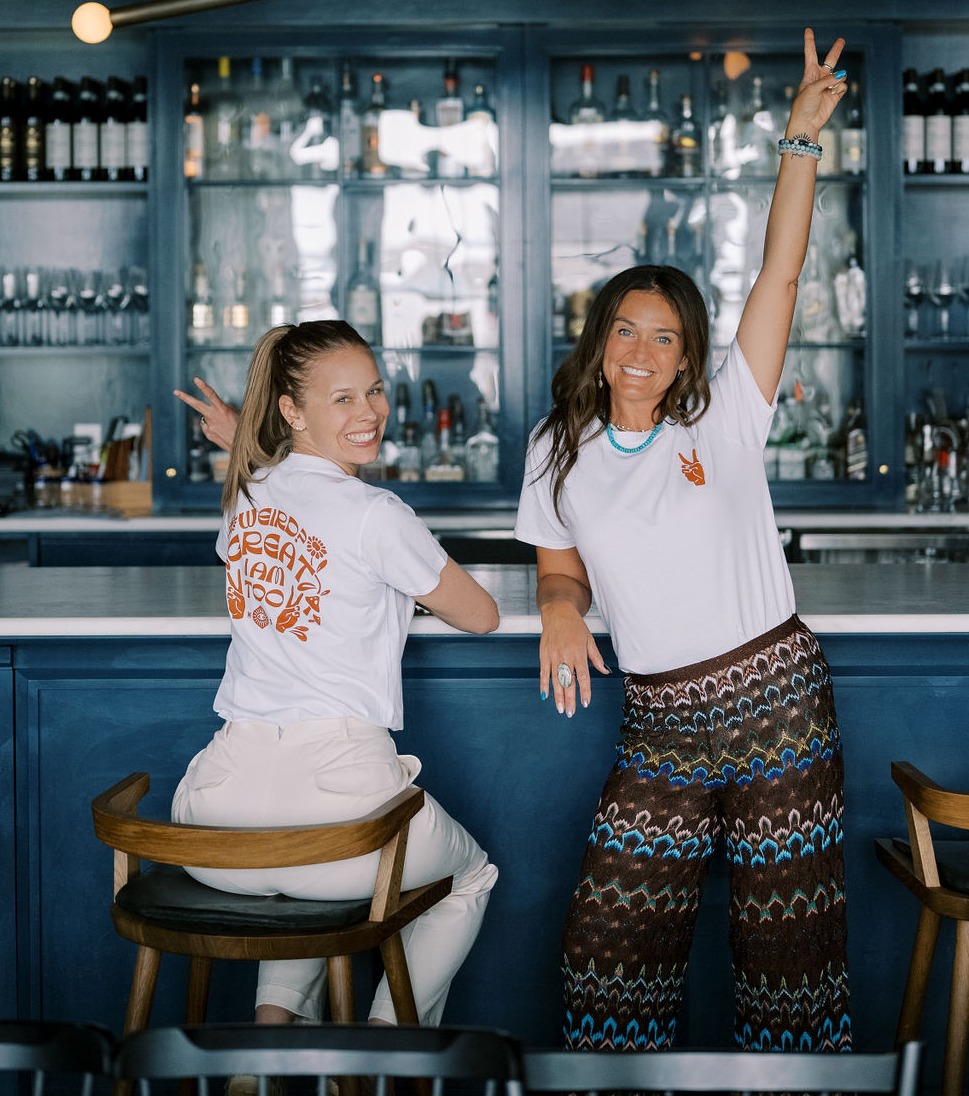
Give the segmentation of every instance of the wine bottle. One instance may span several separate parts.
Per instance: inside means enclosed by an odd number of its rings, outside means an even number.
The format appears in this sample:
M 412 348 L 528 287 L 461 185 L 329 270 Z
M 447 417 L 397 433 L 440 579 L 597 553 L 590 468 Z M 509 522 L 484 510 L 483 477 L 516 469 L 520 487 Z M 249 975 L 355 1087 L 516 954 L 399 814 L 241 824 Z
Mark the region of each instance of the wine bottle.
M 218 58 L 218 75 L 216 85 L 210 96 L 209 108 L 205 115 L 204 147 L 206 160 L 205 173 L 207 177 L 219 179 L 236 179 L 240 177 L 241 161 L 240 134 L 241 130 L 241 110 L 239 100 L 233 85 L 230 58 L 223 56 Z
M 148 100 L 147 77 L 137 75 L 133 80 L 126 124 L 126 164 L 123 177 L 140 182 L 147 181 L 149 172 Z
M 379 148 L 379 124 L 380 116 L 385 107 L 385 89 L 383 73 L 373 73 L 371 80 L 371 97 L 361 117 L 360 124 L 362 155 L 362 170 L 364 175 L 384 178 L 388 173 L 388 166 L 380 159 Z
M 357 265 L 347 289 L 347 320 L 371 346 L 378 345 L 381 339 L 381 320 L 380 297 L 378 286 L 371 273 L 371 250 L 369 242 L 363 238 L 358 241 L 358 252 Z
M 615 98 L 610 115 L 610 119 L 615 121 L 634 120 L 636 116 L 631 97 L 629 76 L 621 73 L 617 78 Z
M 118 77 L 109 77 L 105 85 L 104 98 L 104 107 L 99 126 L 100 162 L 101 167 L 100 176 L 109 181 L 119 181 L 124 178 L 127 164 L 126 133 L 128 117 L 126 87 Z
M 654 68 L 650 70 L 646 78 L 647 98 L 647 105 L 642 117 L 645 124 L 646 152 L 643 166 L 646 176 L 657 177 L 666 174 L 670 130 L 668 117 L 661 105 L 660 80 L 660 71 Z
M 188 309 L 188 340 L 192 345 L 199 346 L 209 345 L 215 341 L 216 330 L 214 305 L 211 293 L 205 263 L 195 263 L 193 274 L 193 290 Z
M 362 147 L 361 120 L 357 110 L 355 80 L 349 64 L 345 63 L 342 70 L 339 104 L 339 119 L 342 167 L 344 175 L 352 177 L 360 173 Z
M 925 106 L 918 74 L 914 68 L 907 68 L 903 74 L 903 166 L 905 175 L 915 175 L 924 171 L 925 149 Z
M 840 135 L 841 151 L 841 170 L 847 174 L 860 176 L 866 169 L 867 143 L 863 109 L 858 81 L 851 81 L 845 99 L 843 115 L 843 124 Z
M 701 171 L 700 159 L 701 155 L 700 131 L 692 112 L 692 100 L 690 95 L 683 95 L 680 100 L 680 110 L 679 117 L 671 133 L 670 142 L 672 157 L 673 174 L 687 178 L 697 177 Z
M 20 157 L 20 129 L 22 121 L 19 98 L 19 86 L 16 80 L 6 75 L 0 82 L 0 182 L 13 182 L 21 178 Z
M 626 177 L 635 174 L 637 166 L 634 144 L 628 127 L 618 126 L 619 134 L 609 142 L 608 151 L 610 174 L 620 177 Z M 635 120 L 637 116 L 632 104 L 629 76 L 621 73 L 617 78 L 615 96 L 610 115 L 610 121 L 621 123 Z
M 55 77 L 50 92 L 44 133 L 46 177 L 56 181 L 63 181 L 71 178 L 72 161 L 71 156 L 73 112 L 72 90 L 69 81 L 62 77 Z
M 925 127 L 925 171 L 929 174 L 947 174 L 952 157 L 952 121 L 944 71 L 941 67 L 932 70 L 927 88 Z
M 459 80 L 456 66 L 453 60 L 447 60 L 445 67 L 443 81 L 443 94 L 435 101 L 435 121 L 437 126 L 445 127 L 461 123 L 465 118 L 464 104 L 459 91 Z M 440 151 L 436 159 L 436 176 L 448 178 L 459 178 L 465 175 L 464 165 L 452 156 Z
M 101 178 L 99 137 L 102 113 L 100 89 L 96 81 L 91 77 L 81 77 L 76 98 L 76 111 L 72 127 L 72 168 L 71 177 L 76 180 L 88 182 Z
M 44 85 L 39 77 L 32 76 L 27 79 L 27 90 L 23 124 L 21 133 L 23 174 L 26 181 L 35 182 L 46 178 Z
M 953 147 L 952 172 L 959 174 L 969 174 L 969 68 L 963 68 L 956 79 L 953 100 L 952 141 Z
M 204 106 L 202 101 L 200 84 L 194 80 L 189 87 L 189 92 L 185 110 L 183 128 L 183 173 L 185 178 L 198 180 L 204 177 L 205 166 Z

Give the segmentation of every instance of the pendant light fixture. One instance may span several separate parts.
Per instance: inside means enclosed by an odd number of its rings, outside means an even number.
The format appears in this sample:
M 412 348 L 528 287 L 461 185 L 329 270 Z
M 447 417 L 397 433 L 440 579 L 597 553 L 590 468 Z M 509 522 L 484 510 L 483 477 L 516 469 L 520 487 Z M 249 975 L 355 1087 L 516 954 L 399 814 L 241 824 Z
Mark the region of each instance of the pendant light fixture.
M 247 0 L 144 0 L 144 2 L 111 9 L 98 2 L 84 2 L 74 12 L 71 23 L 75 35 L 83 42 L 94 44 L 104 41 L 111 33 L 113 28 L 195 13 L 251 1 Z

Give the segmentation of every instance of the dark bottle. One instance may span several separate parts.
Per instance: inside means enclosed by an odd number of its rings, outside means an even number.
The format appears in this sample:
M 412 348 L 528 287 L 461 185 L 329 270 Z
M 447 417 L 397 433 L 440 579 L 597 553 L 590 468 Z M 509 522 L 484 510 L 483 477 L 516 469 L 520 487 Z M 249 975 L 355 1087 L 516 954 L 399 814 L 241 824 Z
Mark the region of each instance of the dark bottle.
M 22 120 L 21 115 L 18 82 L 10 77 L 4 77 L 0 82 L 0 182 L 12 182 L 22 178 L 20 160 L 20 132 Z
M 45 111 L 46 107 L 43 82 L 37 76 L 30 76 L 27 82 L 27 91 L 22 130 L 22 161 L 24 178 L 28 181 L 40 181 L 46 178 L 45 149 Z
M 329 93 L 320 76 L 314 76 L 311 80 L 310 88 L 304 99 L 301 133 L 297 140 L 302 144 L 302 152 L 303 176 L 309 178 L 319 178 L 335 175 L 335 168 L 324 163 L 324 145 L 333 133 L 333 109 Z
M 407 384 L 403 381 L 395 383 L 395 408 L 396 434 L 399 439 L 403 440 L 405 424 L 409 421 L 409 415 L 411 403 L 410 394 Z
M 691 95 L 682 95 L 680 102 L 680 113 L 671 133 L 670 141 L 673 173 L 678 176 L 690 178 L 698 176 L 701 171 L 701 139 L 700 130 L 693 115 Z
M 951 169 L 955 174 L 969 174 L 969 68 L 963 68 L 956 79 L 953 98 L 952 143 L 953 147 Z
M 45 157 L 46 177 L 58 181 L 63 181 L 71 178 L 72 156 L 73 93 L 69 81 L 62 77 L 56 77 L 51 86 L 46 114 L 45 135 Z
M 126 148 L 126 162 L 123 174 L 124 178 L 140 182 L 147 181 L 149 170 L 148 103 L 147 78 L 143 76 L 135 76 L 132 86 L 129 107 L 126 120 L 125 144 Z
M 903 94 L 903 163 L 905 175 L 914 175 L 922 172 L 925 155 L 925 107 L 918 75 L 915 69 L 909 67 L 903 74 L 904 87 Z
M 865 171 L 867 151 L 867 143 L 862 101 L 858 83 L 854 81 L 849 84 L 849 91 L 844 103 L 844 122 L 840 133 L 841 155 L 841 169 L 845 174 L 860 175 Z
M 932 70 L 927 88 L 926 102 L 924 171 L 929 174 L 944 174 L 948 172 L 952 154 L 952 121 L 944 71 L 940 67 Z
M 110 181 L 118 181 L 127 177 L 126 170 L 127 165 L 126 134 L 128 111 L 126 88 L 123 82 L 117 77 L 111 77 L 106 81 L 104 97 L 104 107 L 99 126 L 100 177 Z
M 100 152 L 99 143 L 101 112 L 100 90 L 96 81 L 90 77 L 83 77 L 80 82 L 76 99 L 76 112 L 72 128 L 72 179 L 89 182 L 100 178 Z

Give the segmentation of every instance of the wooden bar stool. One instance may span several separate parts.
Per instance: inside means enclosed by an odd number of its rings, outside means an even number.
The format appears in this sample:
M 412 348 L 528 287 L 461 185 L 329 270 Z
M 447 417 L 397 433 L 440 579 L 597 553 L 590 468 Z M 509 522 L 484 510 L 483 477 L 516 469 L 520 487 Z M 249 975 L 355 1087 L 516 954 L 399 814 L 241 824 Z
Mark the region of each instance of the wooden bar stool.
M 125 1019 L 125 1034 L 147 1027 L 162 952 L 190 956 L 186 1024 L 204 1023 L 212 959 L 276 960 L 327 957 L 331 1017 L 342 1024 L 355 1021 L 351 956 L 364 951 L 379 950 L 399 1024 L 419 1023 L 400 930 L 451 892 L 450 876 L 402 893 L 400 889 L 409 822 L 424 804 L 424 790 L 411 786 L 367 816 L 344 823 L 293 827 L 221 828 L 138 818 L 137 805 L 149 789 L 148 773 L 133 773 L 94 799 L 92 807 L 96 837 L 115 851 L 111 915 L 117 933 L 139 945 Z M 199 883 L 183 870 L 183 865 L 214 868 L 251 868 L 305 865 L 346 859 L 381 850 L 374 897 L 355 901 L 312 901 L 276 895 L 267 897 L 231 894 Z M 147 871 L 141 871 L 141 859 L 155 862 Z
M 917 1037 L 939 930 L 943 918 L 952 918 L 957 926 L 941 1091 L 941 1096 L 962 1096 L 969 1031 L 969 839 L 936 839 L 930 831 L 930 822 L 969 831 L 969 795 L 943 789 L 908 762 L 892 762 L 892 777 L 903 793 L 910 841 L 880 838 L 875 841 L 877 857 L 919 900 L 921 909 L 896 1036 L 898 1044 Z

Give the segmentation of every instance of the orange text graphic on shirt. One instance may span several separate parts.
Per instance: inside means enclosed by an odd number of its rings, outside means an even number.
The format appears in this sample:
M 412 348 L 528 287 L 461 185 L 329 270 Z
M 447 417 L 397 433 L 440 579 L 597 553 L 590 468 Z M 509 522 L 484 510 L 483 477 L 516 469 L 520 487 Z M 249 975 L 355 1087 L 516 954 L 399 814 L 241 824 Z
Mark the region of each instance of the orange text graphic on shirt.
M 259 628 L 274 626 L 277 632 L 290 634 L 305 643 L 311 628 L 321 624 L 321 599 L 331 591 L 322 588 L 320 574 L 327 565 L 326 548 L 319 538 L 306 532 L 296 518 L 279 509 L 266 507 L 242 511 L 233 518 L 229 526 L 226 560 L 228 610 L 233 619 L 242 619 L 248 614 Z
M 705 484 L 705 476 L 702 464 L 697 456 L 695 447 L 692 451 L 692 457 L 688 458 L 681 453 L 678 454 L 681 461 L 681 470 L 684 476 L 692 483 L 697 486 L 701 486 Z

